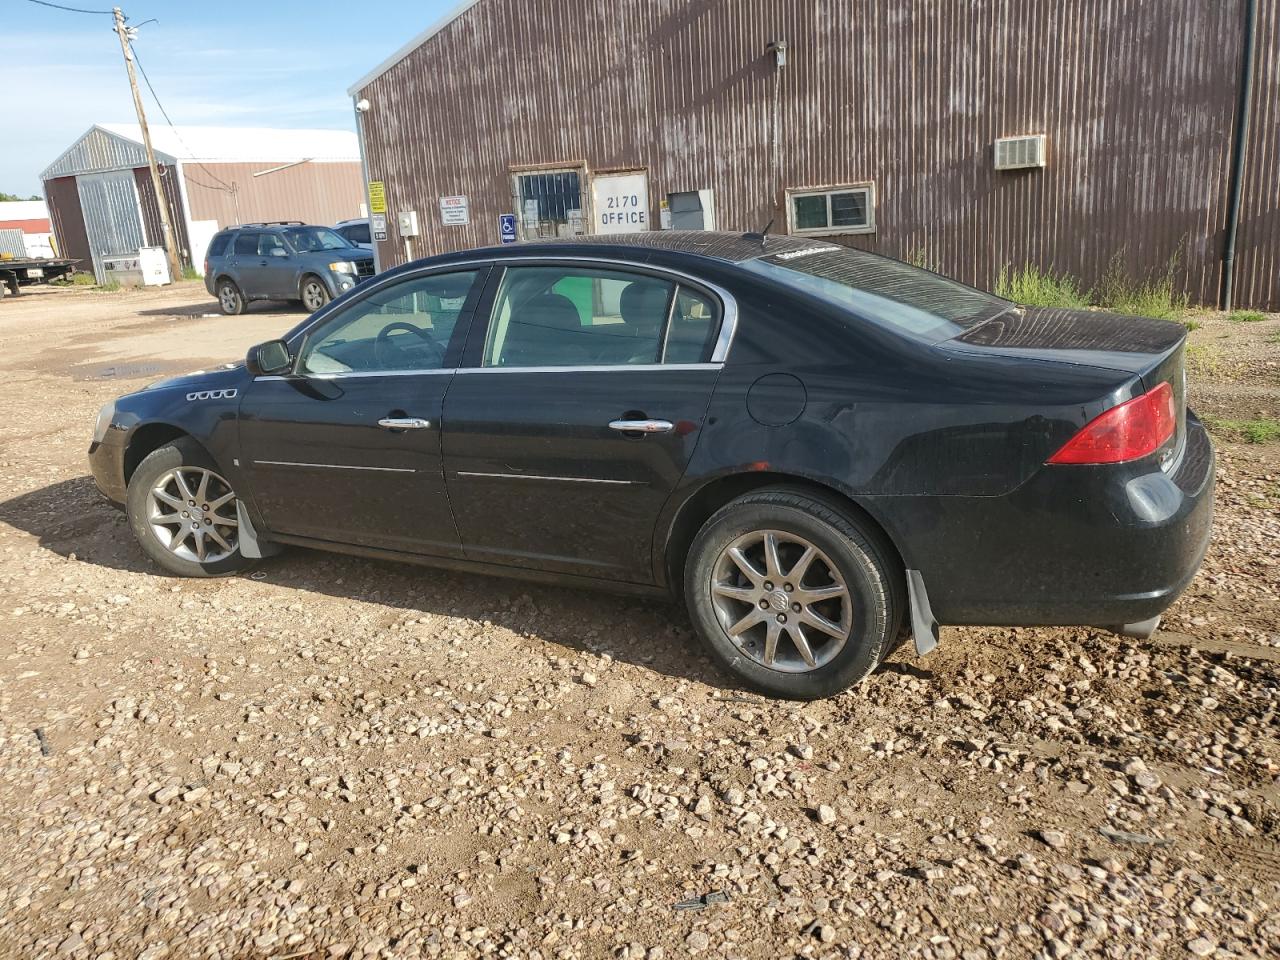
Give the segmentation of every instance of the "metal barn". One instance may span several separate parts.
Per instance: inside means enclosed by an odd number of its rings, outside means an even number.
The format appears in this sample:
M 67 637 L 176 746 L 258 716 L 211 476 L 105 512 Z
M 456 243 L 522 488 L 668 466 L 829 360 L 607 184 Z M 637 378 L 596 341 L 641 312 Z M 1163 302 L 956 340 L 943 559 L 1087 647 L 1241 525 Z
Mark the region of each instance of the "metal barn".
M 208 241 L 219 228 L 241 222 L 290 219 L 325 224 L 362 215 L 363 200 L 358 147 L 354 133 L 336 130 L 189 127 L 153 127 L 152 140 L 181 259 L 201 271 Z M 85 133 L 41 174 L 52 221 L 62 255 L 90 262 L 100 283 L 105 280 L 104 260 L 134 254 L 141 247 L 162 245 L 160 214 L 137 124 L 98 124 Z
M 1109 0 L 1105 3 L 1064 3 L 1059 0 L 897 0 L 468 0 L 351 87 L 372 199 L 381 268 L 415 256 L 533 236 L 632 231 L 686 225 L 813 235 L 923 263 L 987 288 L 1004 267 L 1033 263 L 1096 285 L 1113 268 L 1140 279 L 1170 272 L 1197 303 L 1219 300 L 1229 235 L 1235 236 L 1235 302 L 1280 310 L 1280 0 Z

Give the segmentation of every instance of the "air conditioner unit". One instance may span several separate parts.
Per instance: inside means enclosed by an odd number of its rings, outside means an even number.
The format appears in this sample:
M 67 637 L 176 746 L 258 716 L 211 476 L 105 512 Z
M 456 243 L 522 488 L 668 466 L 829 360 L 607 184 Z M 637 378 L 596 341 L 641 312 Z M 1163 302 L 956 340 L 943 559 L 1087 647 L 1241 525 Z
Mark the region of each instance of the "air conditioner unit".
M 996 170 L 1008 170 L 1043 167 L 1046 165 L 1046 136 L 1041 134 L 996 139 L 994 146 L 994 165 Z

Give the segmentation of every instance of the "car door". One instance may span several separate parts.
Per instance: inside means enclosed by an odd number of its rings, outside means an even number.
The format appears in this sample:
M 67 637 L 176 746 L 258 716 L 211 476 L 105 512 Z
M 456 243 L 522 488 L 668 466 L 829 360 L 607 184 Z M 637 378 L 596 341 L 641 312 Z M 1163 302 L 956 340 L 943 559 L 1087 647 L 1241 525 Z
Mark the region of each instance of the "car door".
M 721 364 L 710 360 L 724 307 L 722 298 L 701 284 L 658 272 L 577 261 L 540 261 L 494 267 L 485 319 L 473 324 L 466 361 L 446 396 L 443 443 L 446 480 L 466 558 L 635 583 L 653 582 L 652 540 L 658 514 L 687 467 L 699 435 Z
M 298 295 L 298 272 L 296 260 L 291 250 L 279 234 L 272 232 L 264 232 L 259 235 L 258 248 L 258 268 L 262 271 L 261 280 L 262 295 L 274 299 L 296 299 Z
M 239 409 L 239 460 L 248 477 L 249 490 L 270 534 L 455 558 L 462 555 L 442 476 L 440 429 L 443 402 L 488 268 L 456 268 L 410 274 L 375 284 L 357 300 L 322 315 L 303 339 L 289 375 L 257 377 L 244 392 Z
M 260 264 L 263 259 L 259 254 L 260 231 L 242 231 L 235 235 L 230 251 L 233 268 L 232 273 L 236 283 L 247 298 L 258 298 L 265 297 L 264 289 L 266 281 L 264 267 Z

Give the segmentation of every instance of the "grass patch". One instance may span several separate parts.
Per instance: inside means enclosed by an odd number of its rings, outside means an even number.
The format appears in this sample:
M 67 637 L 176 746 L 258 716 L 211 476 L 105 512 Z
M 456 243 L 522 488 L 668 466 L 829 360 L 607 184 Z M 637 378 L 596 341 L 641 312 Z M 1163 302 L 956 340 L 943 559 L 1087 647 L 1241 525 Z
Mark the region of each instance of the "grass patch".
M 62 287 L 83 286 L 90 287 L 95 285 L 96 281 L 94 276 L 89 273 L 80 273 L 78 272 L 50 281 L 50 285 Z
M 1185 364 L 1188 374 L 1198 378 L 1211 379 L 1219 372 L 1219 359 L 1216 349 L 1209 345 L 1203 344 L 1189 344 L 1185 351 Z
M 1178 319 L 1188 308 L 1189 298 L 1186 293 L 1179 294 L 1174 292 L 1174 261 L 1170 261 L 1163 274 L 1141 281 L 1134 280 L 1125 273 L 1117 255 L 1112 261 L 1093 297 L 1095 304 L 1118 313 L 1170 320 Z
M 1001 269 L 995 288 L 996 295 L 1022 305 L 1043 307 L 1080 308 L 1088 305 L 1087 296 L 1080 289 L 1075 279 L 1065 275 L 1055 275 L 1030 263 L 1016 270 L 1007 266 Z
M 1267 339 L 1268 343 L 1280 344 L 1280 332 L 1277 332 L 1270 335 Z
M 201 275 L 193 265 L 184 265 L 182 272 L 182 280 L 198 280 L 202 279 Z
M 1206 418 L 1205 422 L 1211 430 L 1226 439 L 1236 440 L 1252 444 L 1262 444 L 1280 442 L 1280 420 L 1269 418 L 1257 418 L 1249 420 L 1241 420 Z
M 1229 322 L 1236 323 L 1249 323 L 1262 322 L 1267 319 L 1266 315 L 1259 311 L 1253 310 L 1237 310 L 1228 314 L 1226 318 Z
M 1183 324 L 1190 333 L 1203 327 L 1202 323 L 1199 320 L 1192 318 L 1187 318 L 1182 321 Z
M 99 292 L 118 292 L 123 288 L 118 280 L 112 280 L 107 283 L 97 285 L 92 288 Z
M 905 261 L 915 267 L 937 273 L 938 272 L 938 266 L 936 262 L 924 247 L 911 249 L 907 254 Z

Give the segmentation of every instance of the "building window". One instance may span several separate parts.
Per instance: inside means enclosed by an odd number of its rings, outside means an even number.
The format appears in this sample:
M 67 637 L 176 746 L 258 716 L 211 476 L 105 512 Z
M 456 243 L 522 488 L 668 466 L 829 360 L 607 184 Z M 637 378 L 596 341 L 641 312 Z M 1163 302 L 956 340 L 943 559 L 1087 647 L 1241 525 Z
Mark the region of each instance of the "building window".
M 833 235 L 875 232 L 875 198 L 874 183 L 788 191 L 788 211 L 790 233 L 798 235 Z
M 585 220 L 583 212 L 582 177 L 579 170 L 547 170 L 535 172 L 517 173 L 513 177 L 514 197 L 523 240 L 571 236 L 585 233 Z

